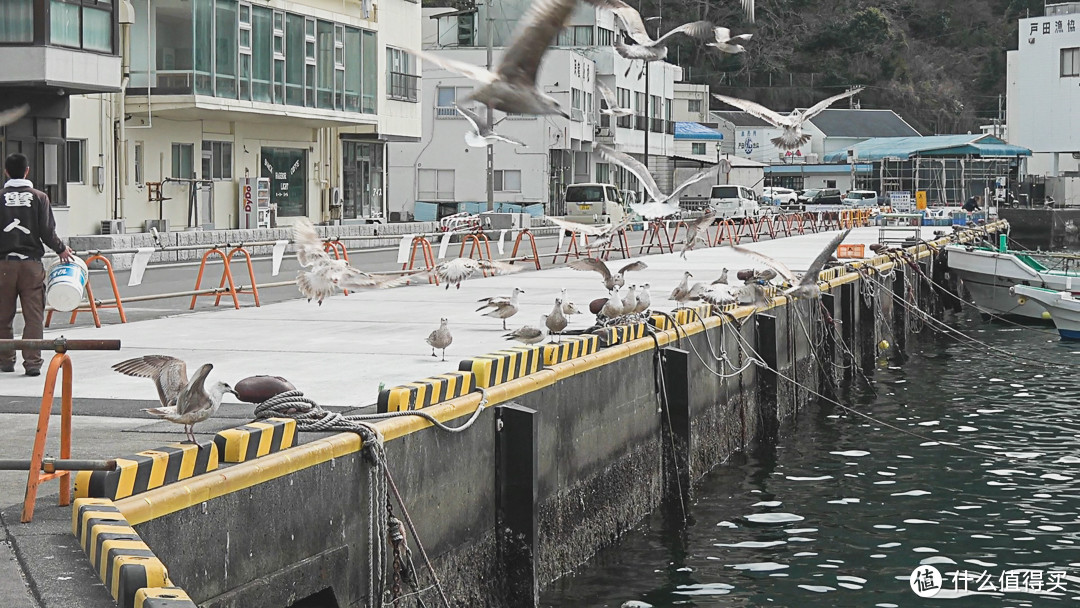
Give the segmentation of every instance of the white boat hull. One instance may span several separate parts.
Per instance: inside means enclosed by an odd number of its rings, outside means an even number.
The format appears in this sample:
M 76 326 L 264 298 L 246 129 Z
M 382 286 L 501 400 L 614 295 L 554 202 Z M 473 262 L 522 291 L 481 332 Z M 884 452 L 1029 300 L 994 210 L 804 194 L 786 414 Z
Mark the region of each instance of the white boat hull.
M 1069 292 L 1062 292 L 1022 285 L 1017 285 L 1012 290 L 1015 299 L 1022 300 L 1035 304 L 1046 310 L 1052 319 L 1062 339 L 1071 340 L 1080 340 L 1080 300 L 1074 299 Z
M 1075 283 L 1076 288 L 1080 288 L 1080 276 L 1057 271 L 1037 270 L 1010 252 L 1004 253 L 981 249 L 970 249 L 960 246 L 949 246 L 947 250 L 949 269 L 960 277 L 975 303 L 980 308 L 994 315 L 1023 317 L 1033 319 L 1050 320 L 1050 315 L 1043 306 L 1029 299 L 1021 303 L 1018 298 L 1009 293 L 1013 286 L 1034 286 L 1056 291 L 1072 291 Z M 1080 292 L 1072 292 L 1079 296 Z

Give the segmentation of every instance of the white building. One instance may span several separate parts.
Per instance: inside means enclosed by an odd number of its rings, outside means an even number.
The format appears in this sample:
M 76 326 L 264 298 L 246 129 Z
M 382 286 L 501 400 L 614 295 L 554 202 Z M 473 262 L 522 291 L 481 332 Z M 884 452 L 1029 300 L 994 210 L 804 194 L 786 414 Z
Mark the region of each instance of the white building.
M 677 122 L 688 122 L 711 123 L 710 110 L 710 90 L 708 85 L 677 82 L 675 86 L 672 119 Z
M 1027 163 L 1027 174 L 1057 176 L 1080 169 L 1080 81 L 1080 2 L 1046 5 L 1046 16 L 1020 19 L 1018 31 L 1018 49 L 1007 54 L 1007 130 L 1009 143 L 1028 148 L 1034 153 Z
M 351 220 L 384 214 L 387 191 L 412 188 L 412 184 L 391 185 L 386 178 L 385 146 L 387 141 L 416 140 L 420 137 L 419 79 L 412 58 L 398 49 L 420 45 L 420 6 L 409 0 L 319 0 L 251 2 L 232 0 L 159 0 L 134 3 L 126 94 L 89 95 L 72 99 L 68 138 L 70 212 L 67 233 L 96 234 L 103 219 L 124 219 L 127 231 L 142 231 L 147 220 L 166 219 L 173 230 L 193 225 L 221 228 L 239 228 L 239 179 L 267 177 L 279 221 L 302 215 L 318 222 L 333 219 Z M 153 200 L 159 182 L 163 203 Z
M 680 67 L 661 62 L 650 63 L 647 86 L 643 64 L 618 57 L 611 45 L 615 30 L 613 14 L 584 4 L 577 9 L 553 48 L 546 53 L 537 79 L 540 89 L 559 100 L 570 116 L 507 116 L 495 111 L 498 132 L 527 144 L 524 148 L 501 143 L 494 145 L 495 202 L 543 203 L 549 213 L 561 214 L 562 192 L 567 184 L 594 181 L 613 183 L 624 189 L 638 190 L 637 182 L 626 172 L 594 157 L 591 144 L 601 142 L 642 158 L 648 139 L 649 163 L 661 188 L 670 188 L 674 149 L 674 123 L 671 118 L 676 81 L 682 76 Z M 390 145 L 389 166 L 391 183 L 416 183 L 413 191 L 393 190 L 388 211 L 406 218 L 413 214 L 415 201 L 445 203 L 444 208 L 453 211 L 455 203 L 486 202 L 486 149 L 466 147 L 463 136 L 469 126 L 452 105 L 466 98 L 476 83 L 439 67 L 423 65 L 421 142 Z M 487 40 L 486 7 L 479 6 L 477 12 L 425 9 L 423 41 L 427 50 L 467 63 L 486 65 L 486 50 L 477 44 Z M 501 3 L 493 17 L 494 66 L 498 64 L 505 43 L 530 3 L 523 1 Z M 601 102 L 595 84 L 601 80 L 617 95 L 619 106 L 632 108 L 636 115 L 614 120 L 599 113 Z
M 772 143 L 771 139 L 779 137 L 784 131 L 761 119 L 742 111 L 712 111 L 711 116 L 718 125 L 718 130 L 724 135 L 723 150 L 734 156 L 766 164 L 781 162 L 786 155 Z M 802 160 L 812 150 L 809 142 L 787 156 Z

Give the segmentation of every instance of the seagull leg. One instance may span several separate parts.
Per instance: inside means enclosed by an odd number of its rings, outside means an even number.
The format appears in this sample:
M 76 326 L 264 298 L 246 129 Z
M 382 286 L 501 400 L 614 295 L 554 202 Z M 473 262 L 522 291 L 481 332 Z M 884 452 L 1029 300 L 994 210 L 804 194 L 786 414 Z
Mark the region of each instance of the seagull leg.
M 435 352 L 435 348 L 433 347 L 431 355 L 432 357 L 436 357 L 437 356 Z
M 502 321 L 504 331 L 507 331 L 506 321 L 505 317 Z
M 445 348 L 443 348 L 442 351 L 442 361 L 444 362 L 446 361 L 445 356 Z

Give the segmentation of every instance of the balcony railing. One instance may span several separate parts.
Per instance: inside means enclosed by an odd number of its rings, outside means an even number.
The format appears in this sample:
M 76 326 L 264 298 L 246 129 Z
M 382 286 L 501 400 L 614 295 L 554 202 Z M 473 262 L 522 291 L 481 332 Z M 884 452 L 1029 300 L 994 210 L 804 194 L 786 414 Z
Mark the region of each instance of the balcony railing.
M 619 116 L 616 121 L 617 127 L 633 129 L 633 125 L 632 116 Z
M 416 75 L 397 72 L 390 72 L 390 76 L 388 95 L 391 99 L 413 102 L 417 102 L 420 76 Z
M 648 129 L 648 118 L 644 116 L 635 116 L 635 128 L 638 130 L 644 131 Z
M 607 114 L 601 114 L 599 118 L 599 126 L 604 127 L 609 127 L 611 126 L 610 122 L 611 116 Z
M 675 131 L 675 121 L 666 120 L 665 123 L 666 128 L 665 132 L 670 135 L 674 135 Z
M 650 131 L 654 133 L 665 133 L 664 124 L 664 120 L 660 118 L 650 118 Z
M 461 118 L 463 117 L 459 114 L 454 106 L 436 106 L 436 117 L 441 119 L 454 118 Z

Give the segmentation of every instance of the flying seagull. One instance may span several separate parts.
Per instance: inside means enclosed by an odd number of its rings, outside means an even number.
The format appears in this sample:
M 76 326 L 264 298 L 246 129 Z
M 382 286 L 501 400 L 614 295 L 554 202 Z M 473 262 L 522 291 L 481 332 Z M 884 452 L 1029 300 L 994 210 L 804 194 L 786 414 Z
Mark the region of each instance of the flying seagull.
M 182 424 L 188 439 L 193 443 L 197 443 L 193 433 L 194 424 L 206 420 L 215 414 L 225 393 L 238 394 L 231 386 L 222 382 L 214 382 L 207 387 L 204 382 L 214 365 L 208 363 L 201 365 L 189 382 L 186 365 L 182 360 L 166 355 L 147 355 L 123 361 L 112 366 L 115 371 L 129 376 L 153 379 L 156 386 L 161 407 L 141 410 L 177 424 Z
M 699 241 L 706 244 L 708 243 L 702 234 L 712 225 L 716 218 L 716 211 L 711 209 L 702 216 L 692 221 L 684 222 L 686 230 L 683 247 L 680 253 L 682 259 L 686 260 L 686 252 L 692 250 Z
M 437 265 L 426 274 L 429 276 L 433 275 L 445 283 L 446 290 L 453 284 L 459 289 L 462 282 L 470 278 L 478 271 L 491 273 L 497 275 L 509 274 L 521 271 L 524 267 L 494 260 L 463 258 L 456 258 Z
M 752 34 L 744 34 L 732 37 L 729 29 L 725 27 L 715 27 L 713 31 L 715 38 L 705 45 L 714 47 L 725 53 L 734 54 L 745 52 L 745 48 L 741 43 L 747 42 L 752 38 Z
M 29 113 L 30 107 L 27 103 L 7 110 L 0 111 L 0 127 L 2 127 L 13 123 Z
M 753 251 L 737 245 L 731 248 L 736 251 L 751 256 L 774 269 L 778 274 L 794 286 L 783 291 L 784 295 L 792 298 L 796 297 L 815 298 L 821 294 L 818 284 L 819 274 L 839 246 L 852 230 L 850 228 L 837 234 L 815 258 L 801 277 L 796 278 L 795 274 L 783 263 L 759 252 Z
M 337 289 L 354 291 L 367 288 L 388 288 L 401 286 L 409 283 L 410 275 L 377 275 L 367 273 L 353 267 L 346 261 L 331 258 L 323 248 L 323 244 L 310 220 L 301 216 L 293 227 L 294 242 L 297 260 L 302 267 L 297 273 L 297 288 L 310 301 L 317 298 L 319 305 Z
M 576 270 L 583 271 L 594 271 L 600 273 L 603 278 L 605 288 L 610 291 L 618 287 L 625 285 L 624 274 L 630 271 L 644 270 L 648 267 L 645 262 L 639 261 L 632 262 L 621 267 L 617 272 L 613 274 L 605 262 L 596 258 L 585 258 L 570 262 L 568 266 Z
M 472 147 L 485 147 L 500 141 L 523 147 L 527 147 L 525 143 L 495 133 L 492 127 L 483 116 L 469 108 L 455 104 L 456 111 L 464 117 L 471 124 L 471 131 L 465 133 L 465 142 Z
M 805 110 L 794 109 L 789 115 L 782 115 L 774 111 L 752 101 L 715 94 L 715 98 L 722 102 L 740 109 L 775 126 L 783 129 L 782 136 L 770 140 L 777 148 L 785 150 L 794 150 L 810 141 L 811 135 L 802 133 L 803 124 L 839 100 L 853 96 L 862 91 L 864 87 L 857 87 L 824 100 Z
M 631 209 L 648 219 L 654 219 L 664 217 L 680 212 L 680 208 L 677 202 L 678 195 L 684 190 L 691 185 L 716 174 L 718 170 L 724 169 L 725 160 L 713 167 L 699 171 L 680 184 L 669 194 L 664 194 L 658 187 L 654 178 L 644 164 L 630 156 L 602 144 L 596 143 L 592 148 L 604 159 L 621 166 L 636 176 L 652 201 L 648 203 L 631 204 Z M 676 203 L 670 203 L 671 199 L 675 199 Z
M 542 92 L 536 85 L 537 72 L 544 54 L 568 21 L 577 4 L 577 0 L 534 0 L 519 23 L 495 71 L 419 50 L 410 50 L 414 55 L 450 71 L 463 75 L 482 84 L 468 98 L 504 112 L 537 115 L 556 114 L 567 118 L 571 118 L 555 98 Z
M 518 288 L 514 288 L 511 296 L 499 296 L 484 298 L 477 301 L 484 304 L 475 310 L 478 312 L 491 308 L 483 315 L 494 318 L 501 319 L 503 324 L 503 331 L 507 330 L 506 323 L 506 319 L 514 315 L 518 312 L 518 295 L 526 292 Z
M 663 42 L 672 35 L 680 33 L 701 40 L 707 40 L 713 37 L 713 24 L 707 21 L 699 21 L 683 24 L 669 31 L 655 40 L 649 36 L 639 13 L 634 9 L 620 0 L 612 0 L 616 4 L 621 4 L 625 7 L 615 9 L 616 22 L 620 29 L 628 35 L 636 44 L 627 45 L 622 42 L 621 37 L 616 37 L 614 45 L 617 53 L 623 57 L 631 60 L 660 61 L 667 57 L 668 49 Z
M 442 361 L 445 361 L 445 349 L 452 343 L 453 338 L 448 328 L 448 322 L 447 318 L 441 318 L 439 328 L 431 332 L 425 341 L 432 347 L 432 357 L 436 357 L 435 349 L 442 349 Z
M 617 117 L 632 116 L 634 113 L 633 109 L 621 107 L 618 104 L 616 94 L 602 82 L 597 81 L 597 87 L 600 94 L 607 107 L 600 109 L 600 113 Z

